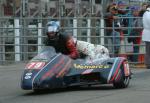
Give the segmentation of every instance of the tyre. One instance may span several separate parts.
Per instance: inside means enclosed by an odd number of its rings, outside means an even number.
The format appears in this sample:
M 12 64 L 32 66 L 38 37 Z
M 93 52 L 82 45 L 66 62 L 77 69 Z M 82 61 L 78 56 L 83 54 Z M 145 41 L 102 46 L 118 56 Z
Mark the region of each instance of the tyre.
M 124 77 L 122 81 L 118 82 L 114 82 L 113 85 L 115 88 L 127 88 L 129 84 L 130 80 L 130 79 L 129 75 L 128 77 Z
M 127 76 L 125 76 L 124 68 L 124 64 L 122 64 L 120 68 L 121 72 L 121 76 L 119 81 L 113 83 L 113 86 L 116 88 L 127 88 L 129 85 L 130 81 L 130 77 L 131 71 L 129 71 L 129 75 Z

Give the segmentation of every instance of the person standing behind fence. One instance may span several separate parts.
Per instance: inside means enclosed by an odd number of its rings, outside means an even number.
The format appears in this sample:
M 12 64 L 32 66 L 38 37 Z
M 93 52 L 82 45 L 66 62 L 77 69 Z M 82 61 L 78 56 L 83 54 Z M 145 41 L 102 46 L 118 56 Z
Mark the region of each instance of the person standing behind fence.
M 147 69 L 150 69 L 150 4 L 148 4 L 146 11 L 143 15 L 143 28 L 144 26 L 142 37 L 142 41 L 144 41 L 146 45 L 145 61 L 145 66 L 146 64 Z
M 117 5 L 118 7 L 118 14 L 120 17 L 124 17 L 122 18 L 120 18 L 121 27 L 128 27 L 128 21 L 129 23 L 128 16 L 129 16 L 128 13 L 129 13 L 128 8 L 128 3 L 127 5 L 126 1 L 118 1 Z M 127 29 L 122 29 L 122 33 L 124 33 L 120 36 L 123 36 L 123 34 L 127 34 Z
M 130 8 L 132 12 L 131 11 L 133 18 L 131 19 L 133 19 L 131 23 L 131 27 L 133 27 L 131 30 L 130 34 L 128 35 L 132 36 L 128 38 L 128 42 L 132 42 L 133 44 L 133 53 L 135 53 L 135 55 L 133 54 L 130 59 L 132 60 L 130 61 L 137 62 L 138 62 L 138 59 L 139 47 L 140 49 L 139 45 L 141 41 L 141 37 L 142 27 L 141 29 L 142 25 L 142 19 L 138 17 L 141 17 L 139 16 L 140 8 L 139 6 L 134 6 L 130 7 Z M 135 27 L 140 27 L 138 28 Z
M 139 16 L 142 17 L 143 17 L 144 12 L 145 12 L 147 7 L 147 3 L 143 3 L 141 7 L 141 9 L 139 13 Z
M 108 5 L 107 12 L 105 15 L 105 21 L 106 27 L 110 27 L 107 29 L 106 30 L 106 36 L 110 36 L 111 37 L 106 37 L 105 41 L 106 40 L 105 44 L 106 43 L 108 48 L 108 49 L 114 53 L 115 55 L 119 53 L 120 47 L 120 32 L 119 34 L 120 28 L 119 29 L 120 25 L 119 19 L 117 15 L 118 15 L 118 9 L 116 5 L 110 5 L 109 7 Z M 109 39 L 111 42 L 112 43 L 109 43 Z M 112 46 L 114 47 L 112 48 L 109 47 Z M 110 45 L 111 46 L 109 46 L 107 45 Z
M 127 8 L 128 6 L 126 2 L 124 1 L 118 1 L 117 5 L 118 7 L 118 13 L 122 15 L 126 15 L 128 12 Z

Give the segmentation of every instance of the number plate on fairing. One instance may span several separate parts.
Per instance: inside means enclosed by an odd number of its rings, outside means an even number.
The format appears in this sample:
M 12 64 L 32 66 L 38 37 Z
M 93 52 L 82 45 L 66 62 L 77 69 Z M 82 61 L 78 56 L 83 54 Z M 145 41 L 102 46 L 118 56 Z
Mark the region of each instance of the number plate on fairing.
M 40 69 L 45 66 L 46 63 L 44 62 L 31 62 L 26 65 L 26 69 Z

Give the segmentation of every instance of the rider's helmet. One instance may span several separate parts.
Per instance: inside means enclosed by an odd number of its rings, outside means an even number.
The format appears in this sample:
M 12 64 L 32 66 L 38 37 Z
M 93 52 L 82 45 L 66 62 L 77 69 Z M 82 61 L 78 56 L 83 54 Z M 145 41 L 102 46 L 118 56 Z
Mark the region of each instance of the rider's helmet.
M 49 39 L 54 40 L 58 37 L 59 33 L 58 34 L 60 26 L 60 22 L 58 21 L 51 21 L 47 23 L 47 26 L 46 33 Z

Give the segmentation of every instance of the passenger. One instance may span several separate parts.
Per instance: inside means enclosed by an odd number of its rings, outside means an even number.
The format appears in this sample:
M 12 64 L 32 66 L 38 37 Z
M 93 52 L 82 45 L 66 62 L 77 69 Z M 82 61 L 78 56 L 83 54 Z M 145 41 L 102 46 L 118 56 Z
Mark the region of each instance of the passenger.
M 81 53 L 85 55 L 87 60 L 91 60 L 105 58 L 105 59 L 109 58 L 109 52 L 107 48 L 101 45 L 95 45 L 91 43 L 79 40 L 76 40 L 76 46 L 80 54 Z

